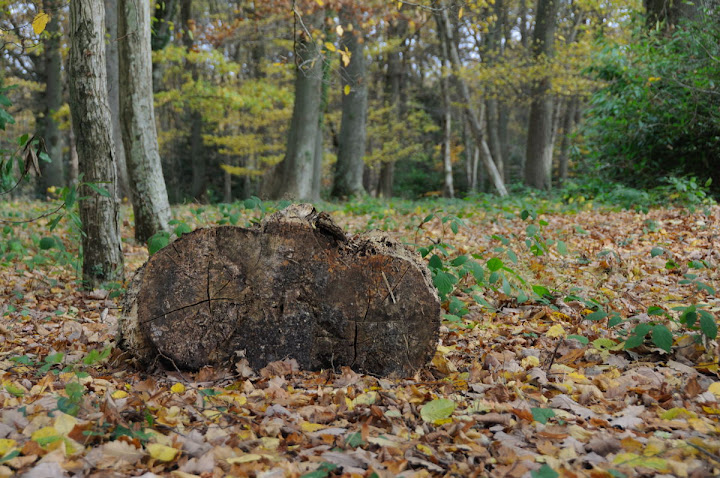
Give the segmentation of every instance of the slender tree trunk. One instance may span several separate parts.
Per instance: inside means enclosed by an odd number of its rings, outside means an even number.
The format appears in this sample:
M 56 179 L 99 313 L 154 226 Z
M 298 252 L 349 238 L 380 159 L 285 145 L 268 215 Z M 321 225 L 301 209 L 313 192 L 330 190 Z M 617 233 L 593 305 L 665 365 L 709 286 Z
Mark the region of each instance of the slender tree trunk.
M 441 88 L 443 100 L 443 164 L 444 180 L 443 195 L 450 198 L 454 198 L 454 190 L 452 166 L 452 118 L 449 74 L 451 70 L 451 64 L 449 58 L 449 52 L 448 37 L 444 33 L 441 22 L 443 22 L 442 16 L 436 14 L 437 30 L 441 51 L 442 65 Z
M 394 50 L 387 53 L 387 70 L 385 81 L 387 104 L 393 107 L 398 121 L 402 121 L 405 111 L 401 89 L 403 82 L 405 72 L 399 50 Z M 395 158 L 387 158 L 382 163 L 379 174 L 378 191 L 378 195 L 387 198 L 393 197 L 393 189 L 395 165 Z M 397 19 L 388 27 L 388 36 L 391 38 L 399 38 L 403 36 L 407 29 L 407 22 L 402 19 Z
M 325 114 L 328 108 L 329 92 L 330 64 L 329 58 L 323 58 L 322 67 L 322 73 L 321 96 L 318 118 L 318 126 L 315 146 L 313 166 L 312 189 L 310 200 L 314 201 L 319 201 L 322 187 L 323 172 L 325 128 Z
M 232 175 L 228 171 L 224 171 L 223 180 L 223 201 L 228 204 L 232 202 Z
M 108 85 L 108 96 L 110 107 L 110 114 L 113 128 L 112 130 L 116 159 L 118 178 L 119 194 L 121 198 L 126 197 L 132 200 L 128 177 L 125 152 L 122 135 L 119 100 L 119 63 L 118 42 L 123 40 L 118 40 L 118 17 L 117 0 L 104 0 L 106 17 L 105 18 L 107 38 L 105 46 L 106 58 L 106 66 Z
M 150 14 L 149 3 L 135 0 L 118 0 L 118 34 L 121 39 L 119 46 L 120 85 L 120 106 L 123 142 L 127 156 L 128 172 L 132 187 L 132 196 L 135 221 L 135 237 L 140 243 L 144 243 L 156 233 L 167 230 L 170 217 L 170 211 L 158 148 L 154 111 L 152 88 L 152 68 L 150 42 Z
M 351 55 L 350 62 L 347 67 L 341 69 L 343 91 L 349 87 L 349 93 L 343 93 L 342 102 L 342 115 L 340 131 L 338 156 L 335 170 L 332 196 L 337 197 L 348 197 L 361 195 L 365 192 L 363 186 L 363 175 L 366 133 L 367 109 L 368 95 L 366 79 L 366 62 L 364 56 L 364 40 L 360 38 L 361 32 L 357 25 L 353 23 L 353 30 L 344 30 L 340 45 L 341 49 L 347 48 Z
M 274 198 L 290 198 L 300 200 L 313 200 L 313 179 L 315 171 L 315 155 L 322 97 L 323 57 L 314 43 L 302 40 L 298 42 L 296 52 L 298 53 L 295 84 L 295 97 L 285 156 L 283 160 L 270 175 L 265 186 L 265 195 Z
M 570 142 L 570 137 L 574 122 L 575 117 L 579 102 L 579 98 L 575 95 L 570 98 L 562 120 L 562 138 L 560 148 L 559 166 L 558 177 L 561 185 L 567 180 L 568 174 L 568 169 Z
M 190 107 L 187 107 L 188 123 L 190 126 L 190 135 L 189 139 L 190 147 L 187 158 L 191 165 L 192 177 L 190 191 L 190 195 L 194 201 L 206 200 L 207 168 L 207 158 L 203 151 L 202 126 L 202 116 L 200 112 Z M 193 20 L 192 13 L 192 0 L 181 0 L 180 11 L 180 19 L 182 27 L 182 41 L 188 53 L 193 49 L 195 41 L 191 26 Z M 186 60 L 186 69 L 190 71 L 193 82 L 197 82 L 199 77 L 197 66 Z
M 97 0 L 73 0 L 70 4 L 70 54 L 69 63 L 70 102 L 73 125 L 77 134 L 77 145 L 80 171 L 83 175 L 83 181 L 93 183 L 109 192 L 107 196 L 87 187 L 82 187 L 81 194 L 84 198 L 79 205 L 82 224 L 83 278 L 86 287 L 96 287 L 104 282 L 122 280 L 123 274 L 123 259 L 119 223 L 116 169 L 107 95 L 105 52 L 104 4 Z
M 483 127 L 484 105 L 481 105 L 481 111 L 479 116 L 472 107 L 472 100 L 468 86 L 464 79 L 455 75 L 460 87 L 461 94 L 464 104 L 465 109 L 471 128 L 475 140 L 481 150 L 481 157 L 497 191 L 500 196 L 506 196 L 507 192 L 502 179 L 494 162 L 488 146 L 484 138 Z M 434 14 L 441 19 L 437 23 L 447 37 L 450 50 L 450 57 L 453 69 L 453 73 L 459 69 L 460 61 L 456 46 L 452 35 L 452 31 L 447 10 L 446 8 L 442 8 Z
M 486 112 L 486 120 L 487 142 L 498 171 L 504 182 L 506 181 L 505 172 L 505 160 L 501 142 L 499 128 L 500 116 L 497 96 L 497 92 L 493 91 L 491 95 L 485 100 Z M 506 11 L 503 0 L 496 0 L 491 7 L 495 20 L 490 26 L 488 34 L 485 35 L 486 41 L 486 50 L 485 55 L 488 65 L 494 65 L 499 57 L 503 54 L 503 43 L 502 43 L 504 24 L 504 20 L 506 16 Z
M 43 103 L 43 118 L 38 122 L 37 135 L 44 139 L 46 149 L 51 161 L 47 162 L 42 160 L 39 163 L 41 174 L 39 185 L 39 194 L 44 198 L 49 187 L 61 187 L 65 185 L 62 152 L 62 145 L 58 122 L 53 116 L 63 105 L 61 73 L 62 62 L 60 48 L 61 34 L 59 24 L 59 15 L 52 15 L 46 29 L 47 37 L 44 47 L 42 62 L 41 75 L 44 80 L 45 88 Z M 43 4 L 45 11 L 55 12 L 60 8 L 61 2 L 54 0 L 44 0 Z
M 526 185 L 539 189 L 551 189 L 552 157 L 553 98 L 550 92 L 551 82 L 550 77 L 546 76 L 535 81 L 531 89 L 531 100 L 526 151 L 526 158 L 524 176 Z M 557 13 L 559 6 L 559 0 L 539 0 L 532 46 L 534 60 L 540 62 L 545 61 L 552 56 Z

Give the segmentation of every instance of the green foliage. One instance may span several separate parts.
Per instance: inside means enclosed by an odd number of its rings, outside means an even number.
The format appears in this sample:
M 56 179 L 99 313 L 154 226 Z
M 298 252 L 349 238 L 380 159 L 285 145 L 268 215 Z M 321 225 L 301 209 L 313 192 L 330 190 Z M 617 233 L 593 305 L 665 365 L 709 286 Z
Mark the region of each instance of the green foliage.
M 720 23 L 711 19 L 712 12 L 708 12 L 704 18 L 683 24 L 669 33 L 662 31 L 647 31 L 644 22 L 636 28 L 631 44 L 619 45 L 608 41 L 595 59 L 591 72 L 607 85 L 593 95 L 584 132 L 591 160 L 586 166 L 604 179 L 614 180 L 632 188 L 653 188 L 665 181 L 670 201 L 691 202 L 703 201 L 704 195 L 698 193 L 701 184 L 693 177 L 707 178 L 708 173 L 718 185 L 720 166 L 720 61 Z M 618 190 L 614 192 L 629 203 L 634 200 L 643 205 L 648 199 L 635 189 Z
M 546 424 L 549 418 L 555 417 L 555 413 L 554 410 L 547 408 L 531 408 L 531 412 L 534 420 L 542 424 Z

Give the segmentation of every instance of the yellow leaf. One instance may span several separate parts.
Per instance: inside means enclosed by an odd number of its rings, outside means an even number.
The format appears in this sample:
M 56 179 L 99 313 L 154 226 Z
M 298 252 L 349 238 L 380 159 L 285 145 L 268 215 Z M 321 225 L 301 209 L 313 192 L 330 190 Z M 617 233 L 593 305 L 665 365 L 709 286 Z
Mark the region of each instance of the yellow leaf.
M 263 456 L 259 454 L 254 454 L 250 453 L 239 456 L 227 458 L 225 461 L 229 464 L 240 464 L 255 461 L 262 460 Z
M 155 459 L 160 461 L 167 462 L 172 461 L 177 455 L 179 451 L 178 449 L 157 443 L 150 443 L 146 448 L 151 457 Z
M 710 392 L 717 397 L 720 397 L 720 382 L 714 382 L 708 387 L 708 391 Z
M 35 34 L 39 35 L 45 30 L 46 26 L 50 19 L 50 17 L 47 13 L 41 12 L 34 17 L 32 23 L 32 27 Z
M 16 441 L 12 439 L 0 439 L 0 457 L 5 455 L 12 449 L 16 446 Z
M 551 338 L 560 337 L 564 337 L 566 334 L 564 329 L 560 324 L 556 324 L 551 327 L 548 330 L 545 334 L 546 336 Z
M 64 413 L 60 413 L 55 420 L 54 427 L 57 431 L 59 433 L 63 435 L 70 433 L 78 422 L 76 418 L 70 415 Z
M 349 95 L 351 91 L 350 85 L 345 85 L 343 91 L 345 95 Z
M 321 424 L 314 423 L 308 422 L 303 422 L 301 426 L 301 429 L 306 432 L 313 432 L 326 428 L 326 426 Z
M 124 391 L 120 390 L 116 390 L 118 391 L 113 392 L 111 396 L 115 399 L 119 399 L 126 398 L 128 395 L 128 393 Z
M 321 0 L 315 0 L 318 5 L 322 7 L 323 5 L 324 7 L 324 2 Z
M 57 430 L 52 426 L 48 426 L 39 429 L 32 433 L 31 440 L 36 442 L 42 446 L 56 440 L 61 438 L 59 435 Z
M 343 26 L 339 25 L 336 28 L 336 32 L 338 36 L 342 36 L 344 32 Z
M 458 15 L 458 19 L 462 19 L 463 15 L 463 11 L 464 9 L 462 6 L 459 10 Z
M 280 440 L 279 438 L 271 437 L 261 437 L 260 439 L 262 443 L 262 447 L 266 449 L 267 450 L 274 450 L 278 448 L 280 444 Z
M 333 52 L 337 51 L 333 43 L 329 42 L 325 42 L 325 44 L 324 44 L 327 51 Z
M 675 407 L 668 410 L 661 414 L 660 413 L 660 418 L 666 420 L 672 420 L 678 418 L 697 418 L 697 414 L 684 408 Z
M 433 454 L 432 449 L 426 445 L 424 444 L 417 444 L 416 446 L 418 450 L 419 450 L 423 453 L 429 456 L 432 456 Z
M 172 386 L 170 390 L 174 393 L 178 393 L 179 394 L 185 392 L 186 389 L 183 383 L 177 382 Z
M 403 1 L 398 1 L 397 4 L 397 9 L 400 10 L 401 8 L 403 3 L 401 2 Z
M 343 64 L 344 67 L 347 67 L 349 65 L 350 61 L 350 56 L 349 54 L 345 52 L 341 52 L 341 60 Z

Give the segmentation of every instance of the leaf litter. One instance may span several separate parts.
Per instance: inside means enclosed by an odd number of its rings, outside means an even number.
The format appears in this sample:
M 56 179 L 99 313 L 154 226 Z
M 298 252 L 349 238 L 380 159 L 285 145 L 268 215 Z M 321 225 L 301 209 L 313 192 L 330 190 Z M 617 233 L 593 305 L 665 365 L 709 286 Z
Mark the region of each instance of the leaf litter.
M 677 209 L 654 209 L 647 213 L 586 211 L 541 214 L 543 240 L 518 216 L 464 208 L 462 224 L 452 235 L 439 216 L 419 224 L 420 210 L 386 210 L 379 216 L 398 238 L 417 245 L 449 243 L 447 263 L 462 255 L 474 255 L 485 267 L 493 258 L 511 266 L 508 283 L 473 288 L 470 276 L 458 277 L 445 301 L 446 318 L 435 358 L 413 377 L 372 377 L 344 368 L 312 372 L 302 370 L 289 358 L 254 372 L 241 357 L 233 370 L 204 369 L 196 373 L 137 370 L 114 345 L 118 302 L 112 291 L 83 292 L 77 285 L 72 261 L 40 260 L 33 246 L 44 234 L 42 221 L 5 233 L 5 240 L 29 245 L 3 248 L 0 367 L 2 371 L 0 426 L 0 476 L 255 476 L 260 477 L 415 476 L 714 476 L 720 472 L 718 343 L 704 333 L 678 330 L 678 307 L 697 305 L 717 320 L 720 211 L 716 206 L 703 213 Z M 333 218 L 352 232 L 379 225 L 378 214 L 336 209 Z M 662 334 L 638 337 L 639 345 L 628 350 L 622 347 L 641 323 L 666 325 L 672 348 L 668 354 Z M 135 244 L 125 223 L 125 249 L 128 274 L 146 259 L 145 249 Z M 218 220 L 209 209 L 201 214 L 186 207 L 176 214 L 194 226 Z M 536 298 L 520 301 L 518 291 L 533 288 Z M 620 324 L 609 328 L 611 317 L 621 318 Z

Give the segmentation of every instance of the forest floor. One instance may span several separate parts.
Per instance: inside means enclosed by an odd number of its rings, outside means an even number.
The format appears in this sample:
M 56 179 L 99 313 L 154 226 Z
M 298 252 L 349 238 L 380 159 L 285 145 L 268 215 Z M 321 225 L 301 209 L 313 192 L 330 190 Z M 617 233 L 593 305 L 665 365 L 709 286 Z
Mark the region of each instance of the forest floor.
M 589 205 L 507 203 L 502 208 L 469 202 L 321 204 L 350 233 L 378 227 L 424 251 L 434 273 L 459 280 L 442 283 L 445 313 L 438 349 L 432 363 L 412 377 L 382 378 L 359 374 L 347 368 L 314 372 L 299 370 L 293 359 L 273 363 L 256 372 L 240 361 L 233 370 L 204 369 L 196 373 L 139 370 L 115 345 L 120 286 L 110 284 L 108 290 L 82 291 L 77 280 L 77 233 L 67 219 L 49 233 L 47 219 L 5 226 L 0 239 L 0 476 L 192 476 L 322 477 L 329 476 L 533 476 L 716 476 L 720 471 L 720 390 L 716 322 L 720 308 L 720 207 L 655 209 L 645 213 L 596 209 Z M 258 220 L 263 213 L 254 203 L 220 207 L 185 206 L 176 210 L 175 229 Z M 147 249 L 133 242 L 129 208 L 123 208 L 126 278 L 147 259 Z M 41 203 L 3 203 L 0 208 L 3 219 L 20 220 L 37 215 L 49 206 Z

